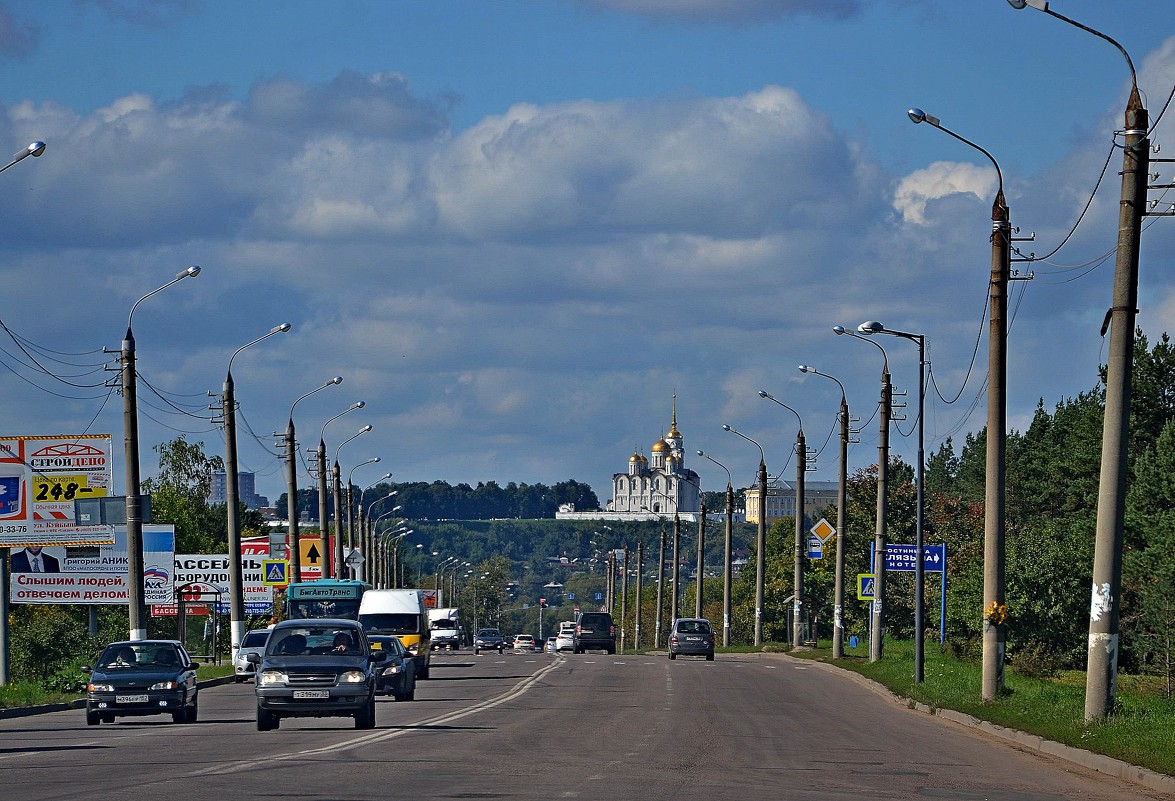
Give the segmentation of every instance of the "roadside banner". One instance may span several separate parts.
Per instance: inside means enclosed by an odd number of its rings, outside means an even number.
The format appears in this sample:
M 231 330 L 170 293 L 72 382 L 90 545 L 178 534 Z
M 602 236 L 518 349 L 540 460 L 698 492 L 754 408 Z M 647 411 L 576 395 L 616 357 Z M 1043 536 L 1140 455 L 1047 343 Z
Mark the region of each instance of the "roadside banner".
M 15 603 L 66 604 L 128 604 L 128 564 L 126 531 L 124 526 L 114 527 L 114 543 L 101 545 L 49 546 L 32 545 L 11 550 L 10 602 Z M 145 603 L 168 604 L 174 602 L 174 525 L 143 525 Z
M 108 434 L 95 435 L 21 436 L 0 437 L 0 547 L 20 548 L 30 545 L 110 544 L 114 541 L 111 528 L 103 525 L 79 526 L 75 523 L 74 500 L 85 498 L 99 498 L 109 496 L 112 485 L 112 437 Z

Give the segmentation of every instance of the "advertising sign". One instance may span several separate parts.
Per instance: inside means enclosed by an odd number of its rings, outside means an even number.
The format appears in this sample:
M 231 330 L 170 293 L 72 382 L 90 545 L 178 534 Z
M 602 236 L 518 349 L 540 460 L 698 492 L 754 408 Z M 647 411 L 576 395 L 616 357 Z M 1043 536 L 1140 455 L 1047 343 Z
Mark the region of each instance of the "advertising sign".
M 12 603 L 70 604 L 128 604 L 128 559 L 125 527 L 114 527 L 114 543 L 91 546 L 49 546 L 31 545 L 11 550 L 10 599 Z M 166 604 L 174 602 L 174 525 L 143 525 L 145 603 Z
M 109 495 L 112 485 L 112 437 L 108 434 L 96 435 L 23 436 L 0 437 L 0 547 L 51 546 L 82 544 L 108 544 L 113 541 L 109 526 L 77 526 L 74 516 L 74 500 L 81 498 L 99 498 Z
M 174 585 L 181 588 L 195 584 L 201 588 L 201 594 L 191 596 L 188 600 L 209 601 L 214 600 L 217 611 L 223 614 L 230 613 L 230 595 L 229 558 L 227 554 L 208 555 L 204 554 L 175 555 Z M 264 581 L 263 564 L 267 557 L 263 554 L 248 554 L 248 543 L 242 543 L 241 555 L 243 599 L 247 607 L 257 608 L 264 605 L 267 612 L 272 600 L 271 591 Z M 214 599 L 208 593 L 215 588 L 222 596 Z

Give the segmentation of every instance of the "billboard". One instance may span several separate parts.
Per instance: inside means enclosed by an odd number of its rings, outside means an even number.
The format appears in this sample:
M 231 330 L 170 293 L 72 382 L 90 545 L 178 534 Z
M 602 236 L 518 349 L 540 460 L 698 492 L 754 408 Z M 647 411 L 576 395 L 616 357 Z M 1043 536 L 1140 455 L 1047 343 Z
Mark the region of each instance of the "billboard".
M 174 585 L 178 588 L 192 586 L 201 588 L 202 592 L 193 594 L 187 599 L 207 602 L 214 601 L 218 612 L 224 614 L 229 613 L 230 600 L 229 559 L 227 554 L 189 554 L 175 556 Z M 264 614 L 272 611 L 272 589 L 263 582 L 263 560 L 268 558 L 268 538 L 248 538 L 241 542 L 242 590 L 247 612 L 254 614 Z M 219 597 L 214 598 L 208 593 L 211 589 L 219 593 Z
M 114 527 L 114 543 L 91 546 L 51 546 L 29 545 L 11 550 L 10 602 L 15 603 L 66 604 L 128 604 L 128 565 L 126 527 Z M 174 602 L 174 525 L 144 525 L 143 530 L 145 603 L 165 604 Z
M 0 437 L 0 547 L 51 546 L 112 543 L 111 527 L 98 525 L 77 526 L 74 515 L 74 500 L 82 498 L 101 498 L 112 494 L 112 437 L 108 434 L 95 435 L 23 436 Z

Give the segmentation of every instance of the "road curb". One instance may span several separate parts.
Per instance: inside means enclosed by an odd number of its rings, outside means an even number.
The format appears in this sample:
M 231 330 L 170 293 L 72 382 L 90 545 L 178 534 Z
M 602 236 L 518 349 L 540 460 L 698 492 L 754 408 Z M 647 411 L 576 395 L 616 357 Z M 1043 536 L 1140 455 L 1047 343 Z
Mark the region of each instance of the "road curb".
M 1028 749 L 1062 759 L 1100 773 L 1141 785 L 1149 789 L 1175 794 L 1175 777 L 1092 752 L 1049 740 L 1039 736 L 994 724 L 954 710 L 933 707 L 896 694 L 883 685 L 859 674 L 818 660 L 801 659 L 785 654 L 778 654 L 800 664 L 815 665 L 838 673 L 910 710 L 924 713 L 969 728 L 978 730 Z

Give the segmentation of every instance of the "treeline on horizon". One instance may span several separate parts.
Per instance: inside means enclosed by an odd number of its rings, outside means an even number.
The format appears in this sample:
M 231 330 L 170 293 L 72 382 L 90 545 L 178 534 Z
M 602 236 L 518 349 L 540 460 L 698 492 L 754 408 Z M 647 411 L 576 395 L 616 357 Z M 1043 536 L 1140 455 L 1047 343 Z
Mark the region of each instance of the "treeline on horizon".
M 577 511 L 588 511 L 600 509 L 599 500 L 589 485 L 570 479 L 550 486 L 540 483 L 531 484 L 510 482 L 503 486 L 494 481 L 479 482 L 475 488 L 464 482 L 454 485 L 439 480 L 431 482 L 381 483 L 365 491 L 362 500 L 354 493 L 356 503 L 366 510 L 395 490 L 396 495 L 372 510 L 376 516 L 398 505 L 403 508 L 399 516 L 414 520 L 483 520 L 513 518 L 530 519 L 554 518 L 559 506 L 572 503 Z M 298 513 L 315 520 L 318 516 L 318 494 L 316 488 L 298 491 Z M 282 493 L 275 508 L 281 515 L 287 508 L 287 493 Z M 328 516 L 333 518 L 333 514 L 328 503 Z

